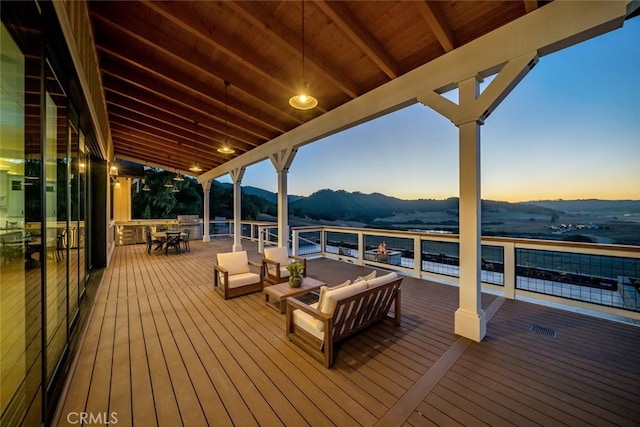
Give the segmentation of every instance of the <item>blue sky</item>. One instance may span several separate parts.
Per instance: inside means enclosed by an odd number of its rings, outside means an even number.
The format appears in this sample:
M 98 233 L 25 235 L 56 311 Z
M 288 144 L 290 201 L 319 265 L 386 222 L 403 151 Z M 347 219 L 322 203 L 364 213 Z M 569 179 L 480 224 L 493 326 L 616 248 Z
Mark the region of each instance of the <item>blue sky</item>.
M 623 28 L 544 57 L 493 113 L 481 128 L 482 160 L 482 197 L 486 199 L 513 201 L 549 199 L 640 199 L 640 17 L 626 22 Z M 377 192 L 405 199 L 458 197 L 458 132 L 456 127 L 433 110 L 418 104 L 300 148 L 289 172 L 289 194 L 307 195 L 324 188 L 370 193 Z M 277 192 L 277 175 L 270 161 L 265 161 L 247 168 L 242 185 L 259 187 Z M 227 176 L 219 180 L 230 182 Z

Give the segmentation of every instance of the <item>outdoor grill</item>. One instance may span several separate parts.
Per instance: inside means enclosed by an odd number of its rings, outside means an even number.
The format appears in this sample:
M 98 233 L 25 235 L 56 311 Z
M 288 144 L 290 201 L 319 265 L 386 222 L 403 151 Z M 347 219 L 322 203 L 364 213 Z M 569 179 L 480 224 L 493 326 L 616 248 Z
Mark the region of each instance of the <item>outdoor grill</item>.
M 202 227 L 200 223 L 200 219 L 198 215 L 177 215 L 177 227 L 182 230 L 183 229 L 187 229 L 191 230 L 190 239 L 202 239 Z

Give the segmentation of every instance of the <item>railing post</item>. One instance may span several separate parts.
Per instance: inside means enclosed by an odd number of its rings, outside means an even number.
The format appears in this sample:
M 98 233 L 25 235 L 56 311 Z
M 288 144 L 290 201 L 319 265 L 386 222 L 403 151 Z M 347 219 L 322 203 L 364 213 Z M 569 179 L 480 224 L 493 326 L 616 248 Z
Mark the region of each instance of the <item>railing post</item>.
M 258 229 L 259 238 L 258 243 L 258 252 L 262 254 L 264 250 L 264 245 L 265 245 L 264 241 L 264 237 L 266 233 L 266 228 L 262 226 L 261 225 Z
M 516 262 L 515 249 L 515 244 L 512 242 L 506 242 L 503 247 L 503 287 L 504 297 L 508 299 L 515 299 L 516 277 L 516 270 L 515 266 Z
M 320 246 L 321 244 L 320 250 L 322 257 L 325 257 L 326 255 L 326 230 L 322 229 L 320 231 Z
M 414 241 L 414 278 L 421 278 L 422 267 L 421 248 L 421 239 L 419 235 L 415 235 L 413 239 Z
M 365 251 L 364 242 L 364 234 L 362 231 L 358 231 L 358 265 L 364 265 L 364 255 Z
M 297 256 L 299 251 L 298 250 L 299 243 L 298 238 L 299 240 L 299 235 L 298 230 L 293 229 L 292 232 L 292 255 Z

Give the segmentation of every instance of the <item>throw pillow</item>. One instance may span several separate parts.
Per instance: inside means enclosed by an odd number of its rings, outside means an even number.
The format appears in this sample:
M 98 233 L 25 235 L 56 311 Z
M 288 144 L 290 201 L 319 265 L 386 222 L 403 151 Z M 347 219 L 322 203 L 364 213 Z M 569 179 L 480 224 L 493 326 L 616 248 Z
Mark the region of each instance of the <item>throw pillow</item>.
M 373 279 L 377 277 L 376 276 L 377 272 L 375 270 L 370 273 L 364 276 L 360 276 L 356 278 L 353 282 L 355 283 L 361 281 L 368 281 Z
M 348 286 L 351 284 L 351 280 L 346 280 L 346 281 L 338 285 L 331 287 L 326 286 L 321 286 L 320 291 L 319 298 L 317 306 L 318 308 L 321 307 L 323 299 L 326 293 L 333 290 L 339 289 L 343 287 Z

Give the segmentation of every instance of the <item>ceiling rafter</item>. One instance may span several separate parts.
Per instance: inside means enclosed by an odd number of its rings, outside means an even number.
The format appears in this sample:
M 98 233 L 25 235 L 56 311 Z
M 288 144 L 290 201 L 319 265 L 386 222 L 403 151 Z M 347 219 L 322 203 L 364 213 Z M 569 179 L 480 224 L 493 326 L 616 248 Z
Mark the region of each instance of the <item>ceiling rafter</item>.
M 273 40 L 277 42 L 293 54 L 301 57 L 301 46 L 293 41 L 299 41 L 300 34 L 296 33 L 285 28 L 269 13 L 259 4 L 250 2 L 227 2 L 225 4 L 254 26 L 258 27 L 260 30 L 269 34 Z M 313 69 L 313 72 L 321 76 L 338 88 L 350 97 L 355 98 L 361 94 L 361 89 L 350 79 L 345 75 L 336 69 L 335 65 L 329 63 L 318 56 L 308 45 L 305 49 L 305 62 L 308 68 Z
M 167 146 L 163 146 L 158 149 L 154 149 L 154 147 L 150 147 L 148 141 L 146 144 L 143 142 L 148 140 L 130 135 L 125 132 L 120 131 L 116 131 L 113 136 L 114 140 L 121 145 L 118 152 L 121 153 L 124 151 L 130 152 L 139 155 L 147 155 L 152 158 L 157 155 L 172 157 L 171 167 L 180 167 L 181 161 L 180 157 L 175 155 L 179 152 L 183 157 L 188 158 L 196 155 L 198 159 L 202 159 L 199 154 L 204 150 L 190 150 L 186 149 L 180 150 L 179 146 L 177 148 L 170 148 Z M 201 161 L 201 165 L 207 165 L 214 164 L 213 162 L 205 161 Z M 126 143 L 131 140 L 135 140 L 135 145 Z M 218 161 L 222 160 L 222 156 L 219 156 Z
M 186 16 L 182 16 L 187 9 L 179 2 L 166 2 L 142 0 L 143 4 L 164 18 L 201 40 L 214 49 L 219 50 L 257 75 L 266 80 L 268 84 L 278 87 L 286 93 L 294 92 L 297 88 L 286 85 L 266 71 L 263 64 L 259 62 L 257 57 L 248 57 L 242 54 L 248 49 L 244 46 L 239 46 L 237 40 L 233 40 L 232 36 L 222 33 L 218 31 L 214 33 L 200 21 L 192 19 L 188 21 Z M 230 46 L 237 47 L 241 52 L 231 49 Z M 229 80 L 228 76 L 222 80 Z M 233 84 L 238 87 L 238 82 Z
M 328 2 L 323 0 L 315 2 L 319 8 L 362 50 L 391 80 L 403 74 L 402 68 L 389 53 L 362 24 L 343 2 Z
M 103 40 L 100 50 L 119 56 L 121 60 L 125 60 L 142 68 L 147 72 L 162 77 L 172 74 L 171 79 L 165 79 L 169 82 L 188 89 L 196 85 L 194 81 L 183 83 L 185 74 L 177 70 L 172 64 L 180 63 L 183 67 L 196 71 L 199 75 L 205 75 L 213 82 L 219 83 L 219 87 L 224 87 L 224 79 L 201 67 L 196 66 L 189 60 L 176 53 L 169 50 L 157 43 L 152 42 L 136 33 L 123 27 L 119 24 L 100 16 L 96 18 L 102 23 L 128 38 L 132 38 L 148 47 L 158 54 L 168 58 L 164 63 L 162 73 L 154 71 L 158 66 L 157 59 L 153 60 L 147 56 L 127 52 L 127 57 L 116 53 L 114 45 L 118 43 L 126 44 L 126 40 L 119 40 L 113 30 L 109 36 L 109 48 L 107 42 Z M 261 110 L 271 111 L 271 120 L 275 117 L 285 117 L 289 122 L 303 123 L 300 119 L 255 95 L 261 85 L 256 84 L 251 92 L 238 88 L 246 98 L 252 99 L 260 108 L 251 107 L 245 103 L 239 110 L 248 110 L 256 113 Z M 223 105 L 223 90 L 215 91 L 215 96 L 211 96 L 211 100 L 218 104 Z M 198 85 L 204 93 L 212 93 L 214 85 Z M 229 109 L 234 109 L 233 103 L 228 103 Z M 269 118 L 264 118 L 264 123 L 268 124 Z
M 104 61 L 103 72 L 108 72 L 115 76 L 119 76 L 121 80 L 137 83 L 143 87 L 150 87 L 146 90 L 153 92 L 159 96 L 164 92 L 166 93 L 172 91 L 179 93 L 190 93 L 194 98 L 204 100 L 209 104 L 215 104 L 219 111 L 224 111 L 220 107 L 224 105 L 219 103 L 214 96 L 210 95 L 212 88 L 194 83 L 190 85 L 171 79 L 171 73 L 166 71 L 162 74 L 149 67 L 151 64 L 142 64 L 134 59 L 123 56 L 113 51 L 100 46 L 99 52 L 109 56 L 121 63 L 124 63 L 129 66 L 140 72 L 138 78 L 134 80 L 135 76 L 129 76 L 123 75 L 121 69 L 123 65 L 115 65 L 111 66 L 108 61 Z M 261 111 L 240 102 L 234 100 L 232 109 L 236 111 L 240 115 L 252 120 L 263 127 L 282 133 L 286 132 L 287 127 L 284 122 L 278 121 L 272 117 L 271 118 Z M 163 82 L 157 86 L 162 91 L 151 89 L 152 84 L 151 77 Z M 223 120 L 222 115 L 218 119 Z
M 115 92 L 109 91 L 110 95 L 106 104 L 127 110 L 133 115 L 139 115 L 147 118 L 151 120 L 156 120 L 167 125 L 181 128 L 190 133 L 193 133 L 193 119 L 176 116 L 149 105 L 140 103 L 133 99 L 124 96 Z M 230 137 L 243 143 L 249 147 L 255 147 L 261 144 L 255 139 L 247 139 L 246 135 L 242 135 L 238 132 L 229 132 L 222 126 L 217 123 L 213 124 L 213 122 L 209 121 L 209 126 L 205 126 L 201 121 L 201 125 L 221 134 L 227 133 Z
M 188 139 L 192 133 L 187 130 L 170 125 L 164 125 L 160 122 L 154 119 L 145 119 L 138 114 L 122 108 L 111 105 L 109 115 L 113 120 L 114 124 L 120 123 L 122 124 L 131 122 L 142 129 L 147 129 L 152 133 L 161 134 L 165 134 L 169 143 L 173 143 Z M 212 137 L 211 132 L 207 132 L 209 139 L 213 142 L 213 146 L 219 146 L 225 135 L 217 131 Z M 234 147 L 240 151 L 245 152 L 250 150 L 256 146 L 234 140 Z M 200 136 L 206 135 L 201 129 Z
M 164 88 L 164 93 L 160 92 L 161 87 L 147 78 L 144 84 L 139 82 L 143 77 L 117 75 L 111 72 L 108 65 L 103 66 L 104 80 L 106 84 L 105 93 L 115 93 L 128 97 L 141 103 L 149 105 L 191 121 L 195 120 L 212 128 L 214 122 L 221 124 L 223 120 L 224 110 L 213 106 L 207 102 L 195 97 L 186 97 L 184 91 Z M 265 129 L 236 116 L 229 124 L 233 127 L 262 141 L 268 141 L 282 132 L 277 129 Z
M 167 123 L 157 119 L 148 117 L 134 111 L 110 104 L 112 108 L 109 113 L 115 119 L 125 119 L 133 121 L 140 124 L 142 126 L 146 126 L 155 129 L 159 132 L 166 132 L 175 135 L 174 140 L 181 139 L 183 140 L 189 138 L 193 131 L 175 125 L 171 123 Z M 243 151 L 248 151 L 257 145 L 244 143 L 236 139 L 233 146 Z M 225 136 L 224 132 L 215 131 L 215 136 L 210 137 L 214 142 L 220 144 Z
M 454 33 L 436 1 L 429 1 L 425 0 L 418 3 L 417 5 L 420 12 L 436 37 L 445 52 L 449 52 L 456 48 L 457 44 Z
M 538 0 L 524 0 L 525 9 L 527 13 L 531 12 L 535 10 L 539 7 Z
M 262 146 L 312 121 L 352 100 L 408 73 L 427 63 L 536 9 L 545 7 L 549 0 L 512 0 L 466 2 L 457 0 L 385 1 L 368 0 L 344 2 L 306 0 L 304 57 L 305 71 L 303 75 L 314 95 L 320 99 L 320 108 L 302 111 L 294 109 L 286 102 L 300 80 L 300 60 L 303 54 L 300 29 L 301 1 L 240 0 L 208 2 L 185 0 L 180 2 L 147 0 L 119 2 L 92 0 L 88 5 L 110 123 L 113 128 L 113 147 L 108 150 L 117 156 L 126 153 L 154 164 L 186 170 L 196 158 L 206 170 L 216 170 L 239 156 L 253 152 L 251 159 L 262 156 Z M 237 150 L 235 155 L 217 154 L 216 147 L 223 135 L 230 137 Z M 224 80 L 232 82 L 225 104 Z M 37 101 L 30 94 L 26 104 L 33 103 L 37 107 Z
M 120 122 L 113 122 L 112 129 L 112 137 L 114 140 L 114 145 L 118 146 L 118 150 L 125 149 L 131 149 L 144 151 L 153 156 L 156 152 L 160 153 L 165 152 L 175 154 L 175 150 L 168 150 L 165 148 L 177 143 L 175 139 L 168 138 L 152 130 L 140 127 L 133 124 L 128 124 Z M 198 134 L 198 141 L 189 147 L 192 151 L 186 154 L 198 154 L 197 158 L 203 164 L 214 164 L 226 159 L 223 155 L 218 154 L 216 150 L 212 150 L 212 145 L 204 142 L 206 138 L 201 138 L 205 135 Z M 150 148 L 149 144 L 154 144 Z M 118 138 L 122 138 L 121 142 Z

